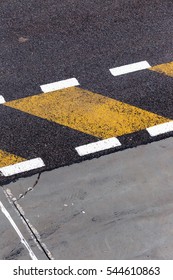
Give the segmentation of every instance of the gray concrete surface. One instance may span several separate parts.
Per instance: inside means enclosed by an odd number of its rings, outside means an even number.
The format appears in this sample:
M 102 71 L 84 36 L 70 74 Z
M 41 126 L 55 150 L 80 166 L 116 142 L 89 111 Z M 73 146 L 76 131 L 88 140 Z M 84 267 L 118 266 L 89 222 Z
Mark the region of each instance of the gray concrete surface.
M 16 199 L 20 210 L 23 209 L 26 219 L 39 234 L 40 238 L 40 242 L 44 243 L 51 258 L 60 259 L 173 259 L 173 147 L 173 138 L 164 140 L 124 151 L 59 169 L 49 172 L 42 173 L 37 183 L 33 189 L 31 187 L 38 178 L 35 176 L 26 179 L 22 179 L 3 187 L 3 192 L 10 191 Z M 2 235 L 0 244 L 2 249 Z
M 0 201 L 3 205 L 3 209 L 5 209 L 11 217 L 10 221 L 4 214 L 1 210 L 1 207 L 0 210 L 0 260 L 31 260 L 31 257 L 26 247 L 21 241 L 21 237 L 16 230 L 16 227 L 20 232 L 20 234 L 24 237 L 25 241 L 29 244 L 30 248 L 31 251 L 36 255 L 38 259 L 47 259 L 47 258 L 40 247 L 34 236 L 26 225 L 25 221 L 21 218 L 21 215 L 23 215 L 23 211 L 20 209 L 19 213 L 17 210 L 13 205 L 13 203 L 10 203 L 6 197 L 4 193 L 2 188 L 0 188 Z M 15 224 L 15 228 L 13 227 L 11 219 L 12 219 Z
M 14 231 L 9 222 L 0 210 L 0 259 L 8 260 L 17 259 L 17 260 L 24 259 L 29 259 L 29 255 L 26 249 L 22 243 L 21 244 L 20 240 L 17 235 Z

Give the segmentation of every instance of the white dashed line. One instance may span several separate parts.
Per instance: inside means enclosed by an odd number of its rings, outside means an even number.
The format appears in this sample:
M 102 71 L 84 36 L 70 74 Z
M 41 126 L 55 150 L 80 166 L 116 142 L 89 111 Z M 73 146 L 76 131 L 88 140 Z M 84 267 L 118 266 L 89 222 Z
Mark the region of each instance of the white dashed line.
M 143 61 L 135 63 L 122 66 L 110 69 L 110 71 L 113 76 L 117 76 L 133 72 L 146 69 L 151 67 L 147 61 Z
M 11 176 L 16 174 L 28 171 L 35 169 L 40 168 L 44 166 L 46 166 L 41 158 L 36 158 L 34 159 L 33 159 L 25 161 L 11 165 L 3 167 L 0 168 L 0 172 L 3 176 L 8 177 L 6 176 Z
M 72 79 L 68 79 L 52 83 L 43 85 L 40 86 L 42 91 L 46 93 L 49 92 L 62 89 L 65 88 L 71 87 L 74 86 L 78 86 L 79 84 L 78 80 L 75 78 L 70 78 Z
M 13 227 L 18 235 L 20 239 L 22 244 L 24 244 L 24 245 L 28 251 L 30 256 L 32 260 L 38 260 L 34 253 L 30 247 L 28 243 L 22 234 L 17 226 L 13 220 L 11 216 L 4 206 L 0 200 L 0 207 L 2 212 L 6 217 Z
M 114 138 L 109 138 L 104 140 L 96 141 L 98 142 L 91 143 L 77 147 L 75 148 L 79 155 L 82 156 L 97 152 L 108 149 L 113 148 L 119 146 L 121 146 L 121 144 L 117 138 L 113 137 Z
M 167 133 L 173 131 L 173 121 L 169 121 L 171 122 L 168 122 L 161 124 L 151 127 L 150 127 L 146 129 L 150 135 L 151 136 L 157 136 L 161 134 Z
M 5 102 L 5 100 L 3 96 L 1 94 L 0 97 L 0 104 L 6 103 Z

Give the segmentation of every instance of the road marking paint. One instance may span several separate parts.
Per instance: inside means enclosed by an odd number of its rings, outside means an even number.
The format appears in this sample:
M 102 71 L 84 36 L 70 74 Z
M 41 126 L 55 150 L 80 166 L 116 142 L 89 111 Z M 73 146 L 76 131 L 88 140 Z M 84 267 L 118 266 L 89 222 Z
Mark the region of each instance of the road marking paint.
M 111 74 L 114 76 L 124 75 L 125 74 L 138 71 L 141 70 L 143 70 L 151 67 L 147 61 L 142 61 L 140 62 L 134 63 L 118 67 L 110 69 Z
M 0 104 L 6 103 L 5 102 L 5 100 L 3 96 L 1 94 L 0 97 Z
M 9 203 L 13 205 L 18 213 L 20 214 L 20 217 L 25 225 L 31 237 L 39 249 L 41 249 L 44 254 L 46 254 L 48 258 L 49 259 L 53 260 L 54 259 L 51 253 L 48 249 L 46 245 L 42 242 L 40 235 L 36 228 L 31 224 L 29 220 L 25 215 L 25 213 L 23 209 L 19 203 L 18 204 L 18 199 L 13 195 L 10 189 L 6 188 L 3 189 L 3 190 L 6 197 Z
M 126 134 L 131 133 L 162 123 L 170 121 L 169 119 L 147 111 L 116 100 L 108 97 L 85 90 L 78 87 L 71 87 L 62 90 L 35 95 L 5 103 L 4 106 L 8 106 L 39 117 L 71 128 L 94 136 L 103 139 L 120 136 Z
M 40 168 L 44 166 L 46 166 L 41 158 L 34 158 L 36 159 L 27 160 L 22 162 L 7 166 L 3 167 L 0 168 L 0 171 L 3 176 L 8 177 L 6 176 L 11 176 L 16 174 L 28 171 L 35 169 Z
M 169 122 L 164 123 L 154 126 L 150 127 L 146 129 L 151 136 L 156 136 L 161 134 L 166 133 L 173 131 L 173 121 L 171 121 Z
M 75 78 L 70 78 L 72 79 L 68 79 L 52 83 L 43 85 L 40 86 L 43 92 L 45 93 L 53 91 L 58 90 L 65 88 L 76 86 L 80 85 L 79 84 L 78 80 Z
M 13 154 L 6 152 L 2 150 L 0 150 L 0 167 L 2 167 L 18 163 L 27 160 L 23 158 Z
M 17 226 L 9 213 L 0 200 L 0 207 L 2 212 L 6 217 L 11 224 L 13 228 L 14 228 L 20 239 L 22 244 L 25 246 L 28 251 L 30 256 L 32 260 L 38 260 L 35 254 L 34 253 L 26 240 Z
M 95 142 L 80 146 L 75 148 L 79 155 L 82 156 L 97 152 L 105 150 L 119 146 L 121 146 L 121 144 L 119 140 L 117 138 L 113 137 L 108 139 L 102 140 Z
M 154 66 L 149 69 L 150 70 L 165 74 L 171 77 L 173 77 L 173 62 L 169 62 L 171 63 L 167 63 Z

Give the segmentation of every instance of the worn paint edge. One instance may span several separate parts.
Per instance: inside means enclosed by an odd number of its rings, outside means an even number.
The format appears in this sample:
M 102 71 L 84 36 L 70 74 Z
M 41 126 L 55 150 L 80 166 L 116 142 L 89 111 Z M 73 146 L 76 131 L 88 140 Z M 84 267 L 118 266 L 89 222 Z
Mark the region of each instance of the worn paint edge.
M 157 136 L 161 134 L 167 133 L 173 131 L 173 121 L 169 121 L 171 122 L 168 122 L 160 124 L 150 127 L 146 129 L 150 135 L 151 136 Z
M 20 239 L 22 244 L 25 246 L 28 251 L 30 256 L 32 260 L 38 260 L 36 256 L 32 250 L 28 243 L 22 234 L 17 226 L 9 213 L 4 206 L 0 200 L 0 207 L 2 212 L 6 217 L 12 226 L 14 228 Z
M 28 171 L 39 168 L 46 166 L 41 158 L 36 158 L 34 159 L 28 160 L 18 163 L 12 165 L 6 166 L 0 168 L 0 172 L 3 176 L 8 177 L 6 176 L 11 176 L 16 174 Z
M 118 67 L 109 69 L 111 73 L 113 76 L 117 76 L 133 72 L 142 70 L 147 69 L 151 67 L 149 63 L 146 61 L 142 61 L 140 62 L 134 63 L 126 65 L 125 65 Z
M 101 151 L 116 147 L 121 145 L 120 141 L 115 137 L 110 138 L 106 139 L 91 143 L 77 147 L 75 149 L 79 155 L 80 156 L 82 156 L 90 154 Z
M 2 104 L 6 102 L 3 96 L 1 94 L 0 96 L 0 104 Z
M 66 88 L 74 86 L 78 86 L 79 84 L 78 80 L 75 78 L 70 78 L 72 79 L 68 79 L 56 82 L 43 85 L 40 86 L 42 91 L 45 93 Z

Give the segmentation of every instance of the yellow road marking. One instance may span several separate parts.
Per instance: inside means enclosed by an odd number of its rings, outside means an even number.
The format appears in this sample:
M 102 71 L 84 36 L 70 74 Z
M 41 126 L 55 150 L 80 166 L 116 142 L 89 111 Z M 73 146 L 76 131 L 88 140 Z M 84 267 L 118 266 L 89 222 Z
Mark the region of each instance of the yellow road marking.
M 150 70 L 165 74 L 171 77 L 173 77 L 173 62 L 169 62 L 171 63 L 167 63 L 154 66 L 148 69 Z
M 13 154 L 0 150 L 0 167 L 3 167 L 18 163 L 23 161 L 26 159 L 17 156 Z
M 118 136 L 134 132 L 140 130 L 162 123 L 170 121 L 169 119 L 147 111 L 101 95 L 76 87 L 71 87 L 65 89 L 37 95 L 7 102 L 3 105 L 11 107 L 36 116 L 80 131 L 101 138 L 117 137 Z

